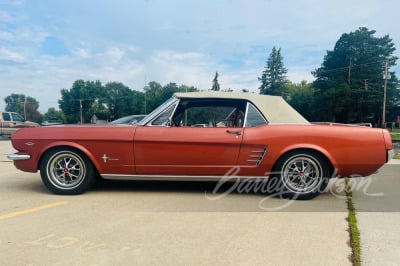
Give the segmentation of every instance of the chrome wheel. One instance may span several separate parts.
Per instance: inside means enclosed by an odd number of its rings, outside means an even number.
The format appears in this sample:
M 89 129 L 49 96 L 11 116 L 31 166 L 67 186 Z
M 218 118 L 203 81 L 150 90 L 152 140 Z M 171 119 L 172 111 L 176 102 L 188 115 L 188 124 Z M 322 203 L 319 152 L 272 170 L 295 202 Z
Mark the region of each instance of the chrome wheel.
M 71 152 L 61 152 L 54 154 L 47 165 L 47 174 L 51 183 L 55 186 L 61 188 L 73 188 L 78 186 L 83 180 L 86 174 L 86 169 L 83 161 L 80 157 L 75 154 Z
M 288 159 L 282 168 L 282 181 L 287 189 L 288 188 L 291 192 L 301 193 L 313 191 L 319 188 L 323 178 L 323 172 L 321 164 L 314 158 L 304 154 L 300 154 L 292 157 Z
M 329 165 L 329 161 L 322 155 L 317 152 L 309 150 L 294 150 L 283 155 L 277 162 L 269 179 L 270 184 L 272 188 L 273 193 L 282 197 L 291 199 L 304 200 L 312 199 L 324 191 L 328 184 L 330 176 L 331 169 Z
M 56 148 L 46 153 L 41 160 L 40 171 L 43 183 L 47 186 L 47 188 L 57 194 L 70 195 L 79 194 L 90 188 L 95 182 L 97 178 L 97 172 L 88 158 L 82 153 L 74 149 L 65 147 L 66 148 Z

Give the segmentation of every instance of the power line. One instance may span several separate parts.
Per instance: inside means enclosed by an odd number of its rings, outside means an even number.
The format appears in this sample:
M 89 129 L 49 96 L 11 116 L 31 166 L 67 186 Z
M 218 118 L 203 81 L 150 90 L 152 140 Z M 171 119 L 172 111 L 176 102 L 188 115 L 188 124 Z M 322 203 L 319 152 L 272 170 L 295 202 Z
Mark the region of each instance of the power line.
M 359 64 L 356 65 L 352 64 L 352 60 L 350 60 L 350 62 L 349 66 L 342 67 L 338 68 L 330 69 L 324 69 L 318 68 L 322 70 L 320 71 L 324 73 L 329 72 L 336 72 L 347 70 L 351 71 L 351 69 L 359 68 L 371 65 L 380 64 L 382 64 L 384 67 L 384 63 L 388 61 L 386 60 L 381 60 L 367 63 Z

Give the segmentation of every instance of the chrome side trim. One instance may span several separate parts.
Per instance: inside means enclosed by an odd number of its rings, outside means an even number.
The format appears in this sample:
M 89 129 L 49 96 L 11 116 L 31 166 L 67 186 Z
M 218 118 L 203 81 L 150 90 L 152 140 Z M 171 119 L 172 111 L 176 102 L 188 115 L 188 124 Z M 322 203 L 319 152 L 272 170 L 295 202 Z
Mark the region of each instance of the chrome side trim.
M 31 158 L 31 156 L 27 154 L 19 154 L 15 153 L 13 154 L 7 154 L 7 158 L 10 160 L 27 160 Z
M 269 176 L 192 176 L 170 175 L 130 175 L 108 174 L 102 174 L 101 177 L 108 180 L 140 180 L 163 181 L 217 181 L 226 179 L 231 181 L 244 180 L 254 180 L 265 179 Z

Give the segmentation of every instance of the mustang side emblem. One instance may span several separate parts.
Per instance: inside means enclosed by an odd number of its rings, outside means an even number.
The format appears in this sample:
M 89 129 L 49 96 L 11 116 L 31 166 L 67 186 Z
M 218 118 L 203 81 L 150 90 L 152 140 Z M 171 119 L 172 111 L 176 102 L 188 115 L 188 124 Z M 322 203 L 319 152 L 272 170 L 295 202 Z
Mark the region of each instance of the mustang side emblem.
M 114 158 L 108 157 L 108 155 L 107 154 L 103 154 L 103 156 L 101 158 L 103 159 L 104 163 L 107 163 L 107 161 L 115 161 L 120 160 L 118 158 Z

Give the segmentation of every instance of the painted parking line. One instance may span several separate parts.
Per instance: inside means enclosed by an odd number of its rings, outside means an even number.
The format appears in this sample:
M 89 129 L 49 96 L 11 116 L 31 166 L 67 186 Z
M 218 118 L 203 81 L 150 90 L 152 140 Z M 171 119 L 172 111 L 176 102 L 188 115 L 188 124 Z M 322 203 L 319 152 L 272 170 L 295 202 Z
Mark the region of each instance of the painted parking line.
M 41 210 L 52 208 L 60 206 L 65 205 L 69 202 L 65 201 L 59 201 L 61 202 L 56 202 L 45 205 L 43 205 L 36 207 L 19 211 L 6 214 L 2 215 L 0 215 L 0 220 L 2 220 L 31 213 L 37 212 Z

